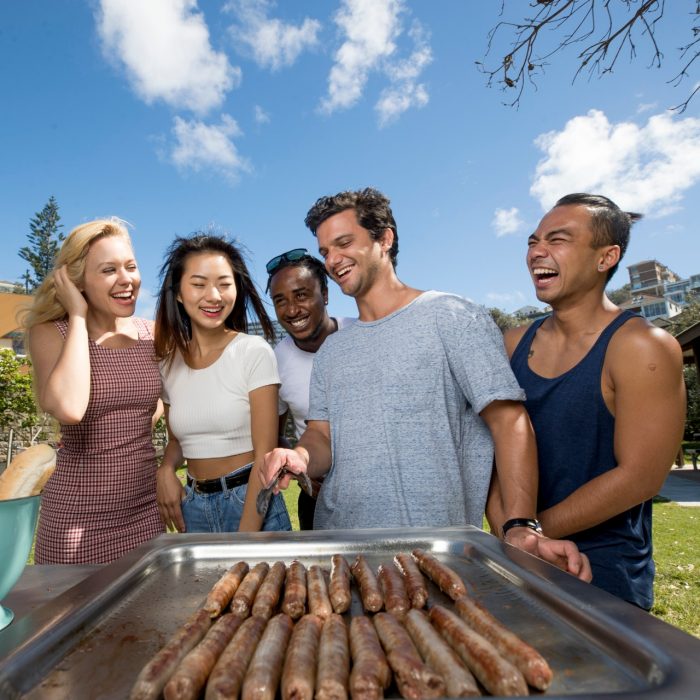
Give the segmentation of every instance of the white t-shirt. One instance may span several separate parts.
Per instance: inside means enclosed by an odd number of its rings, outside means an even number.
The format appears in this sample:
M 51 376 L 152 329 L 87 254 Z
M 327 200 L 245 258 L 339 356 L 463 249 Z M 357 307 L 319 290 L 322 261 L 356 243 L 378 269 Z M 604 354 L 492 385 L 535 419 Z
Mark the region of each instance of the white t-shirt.
M 279 393 L 279 415 L 290 412 L 294 421 L 295 431 L 295 436 L 298 440 L 306 429 L 306 419 L 309 407 L 309 390 L 313 361 L 316 353 L 303 351 L 296 346 L 292 337 L 288 335 L 274 348 L 281 382 Z M 344 318 L 336 318 L 339 332 L 343 327 L 353 323 L 356 319 Z
M 249 392 L 261 387 L 279 383 L 276 359 L 271 347 L 263 338 L 239 332 L 214 363 L 203 369 L 190 369 L 178 351 L 169 372 L 161 362 L 162 392 L 163 402 L 169 405 L 168 421 L 170 429 L 181 445 L 184 457 L 194 459 L 224 457 L 245 453 L 253 449 L 252 443 Z

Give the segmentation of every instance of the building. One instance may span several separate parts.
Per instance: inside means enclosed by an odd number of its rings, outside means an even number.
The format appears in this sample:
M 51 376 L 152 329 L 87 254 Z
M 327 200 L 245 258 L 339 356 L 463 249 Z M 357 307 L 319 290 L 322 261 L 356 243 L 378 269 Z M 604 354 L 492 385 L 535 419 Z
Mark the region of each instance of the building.
M 681 282 L 680 276 L 661 263 L 656 260 L 647 260 L 628 266 L 631 290 L 633 295 L 642 294 L 660 297 L 665 296 L 665 289 L 666 285 Z
M 27 307 L 33 298 L 29 295 L 19 294 L 8 292 L 6 293 L 0 293 L 0 348 L 6 348 L 11 349 L 18 354 L 25 354 L 24 349 L 24 341 L 23 334 L 19 328 L 17 317 L 18 312 Z
M 666 319 L 671 318 L 681 313 L 682 309 L 681 305 L 667 297 L 648 294 L 634 294 L 629 301 L 619 304 L 620 309 L 631 310 L 641 315 L 650 321 L 660 318 Z
M 261 324 L 257 321 L 253 322 L 249 321 L 248 328 L 248 333 L 251 335 L 258 335 L 264 338 L 264 335 Z M 277 320 L 271 320 L 276 334 L 276 343 L 281 341 L 288 334 Z

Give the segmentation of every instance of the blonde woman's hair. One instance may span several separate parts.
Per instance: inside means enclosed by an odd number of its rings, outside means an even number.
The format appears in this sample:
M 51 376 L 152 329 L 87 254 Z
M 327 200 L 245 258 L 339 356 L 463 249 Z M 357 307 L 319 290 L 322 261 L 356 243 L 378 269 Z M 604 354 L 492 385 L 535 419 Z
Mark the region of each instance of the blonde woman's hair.
M 130 238 L 124 222 L 117 218 L 94 220 L 81 225 L 72 230 L 64 241 L 55 261 L 54 269 L 46 277 L 36 292 L 30 307 L 21 312 L 21 324 L 26 331 L 41 323 L 66 318 L 66 310 L 58 300 L 56 293 L 54 274 L 55 269 L 65 265 L 70 279 L 79 287 L 83 284 L 85 269 L 85 259 L 92 244 L 98 240 L 113 236 L 122 236 L 131 244 Z

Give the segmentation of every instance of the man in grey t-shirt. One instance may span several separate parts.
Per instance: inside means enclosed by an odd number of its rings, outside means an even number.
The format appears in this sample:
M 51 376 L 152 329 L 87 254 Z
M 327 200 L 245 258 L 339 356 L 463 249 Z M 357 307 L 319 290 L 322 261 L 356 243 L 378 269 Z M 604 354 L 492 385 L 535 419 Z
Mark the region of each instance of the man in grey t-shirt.
M 457 296 L 417 290 L 399 281 L 395 272 L 399 236 L 387 197 L 370 188 L 319 199 L 306 216 L 306 225 L 315 234 L 330 277 L 357 302 L 359 321 L 329 337 L 315 357 L 307 428 L 293 451 L 279 448 L 268 454 L 260 478 L 267 486 L 284 466 L 288 471 L 326 477 L 320 493 L 313 527 L 330 528 L 476 525 L 481 527 L 494 455 L 499 477 L 501 522 L 491 524 L 509 542 L 553 562 L 590 581 L 589 564 L 572 543 L 544 538 L 536 520 L 537 465 L 534 435 L 522 402 L 524 396 L 511 372 L 498 329 L 483 309 Z M 279 481 L 282 488 L 289 484 L 288 474 Z

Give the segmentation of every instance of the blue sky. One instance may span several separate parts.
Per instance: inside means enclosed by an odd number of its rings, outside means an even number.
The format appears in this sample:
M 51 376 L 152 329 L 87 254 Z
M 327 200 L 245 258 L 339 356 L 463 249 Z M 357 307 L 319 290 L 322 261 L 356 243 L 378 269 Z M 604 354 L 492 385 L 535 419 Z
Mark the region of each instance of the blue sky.
M 115 215 L 129 222 L 144 282 L 138 311 L 151 316 L 163 252 L 174 236 L 210 227 L 229 234 L 245 245 L 254 275 L 264 290 L 264 263 L 277 253 L 300 246 L 316 251 L 316 241 L 302 224 L 306 212 L 317 196 L 372 185 L 390 195 L 399 231 L 399 277 L 411 286 L 456 292 L 483 304 L 511 311 L 536 301 L 524 263 L 527 236 L 557 197 L 572 191 L 595 191 L 613 197 L 621 207 L 647 214 L 636 227 L 623 266 L 654 257 L 684 277 L 700 271 L 697 225 L 700 212 L 700 96 L 680 115 L 667 110 L 687 97 L 697 75 L 675 90 L 667 82 L 674 74 L 678 46 L 690 35 L 692 1 L 669 2 L 656 34 L 666 57 L 661 69 L 652 68 L 648 46 L 640 38 L 636 62 L 623 56 L 610 76 L 571 82 L 576 65 L 573 51 L 554 58 L 534 90 L 526 90 L 518 110 L 502 105 L 508 95 L 486 85 L 474 62 L 485 58 L 488 31 L 498 20 L 499 2 L 376 0 L 217 1 L 213 0 L 17 0 L 0 2 L 0 159 L 1 279 L 18 280 L 27 266 L 16 253 L 26 242 L 29 220 L 53 194 L 59 203 L 64 231 L 96 217 Z M 331 289 L 332 311 L 354 316 L 354 301 Z M 615 288 L 628 281 L 625 268 L 610 283 Z M 527 11 L 527 2 L 510 0 L 506 6 Z

